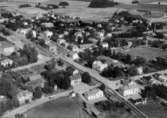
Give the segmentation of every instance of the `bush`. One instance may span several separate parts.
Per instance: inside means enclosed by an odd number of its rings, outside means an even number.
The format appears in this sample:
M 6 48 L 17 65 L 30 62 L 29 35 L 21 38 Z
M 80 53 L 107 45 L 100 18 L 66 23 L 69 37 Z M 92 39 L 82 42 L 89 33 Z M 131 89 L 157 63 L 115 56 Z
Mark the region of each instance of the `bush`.
M 20 7 L 18 8 L 22 8 L 31 7 L 31 5 L 29 4 L 23 4 L 18 6 Z
M 60 1 L 59 6 L 62 6 L 64 8 L 67 6 L 69 6 L 69 3 L 67 2 L 61 2 Z
M 119 3 L 117 3 L 112 1 L 106 0 L 92 0 L 92 1 L 88 7 L 95 8 L 102 8 L 109 7 L 113 7 Z
M 84 72 L 82 75 L 82 82 L 88 84 L 91 82 L 91 77 L 88 72 Z

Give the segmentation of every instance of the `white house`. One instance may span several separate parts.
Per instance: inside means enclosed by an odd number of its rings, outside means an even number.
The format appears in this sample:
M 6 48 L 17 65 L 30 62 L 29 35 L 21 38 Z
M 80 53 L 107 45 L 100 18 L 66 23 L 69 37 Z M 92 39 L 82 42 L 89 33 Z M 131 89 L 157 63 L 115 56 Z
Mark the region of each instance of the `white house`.
M 13 65 L 14 61 L 13 63 L 13 60 L 9 59 L 5 59 L 0 62 L 1 66 L 5 67 Z
M 109 44 L 107 42 L 103 42 L 102 45 L 103 48 L 109 48 Z
M 33 95 L 33 93 L 27 90 L 25 90 L 20 92 L 19 92 L 16 97 L 17 97 L 17 99 L 20 105 L 27 103 L 32 101 Z
M 92 67 L 94 69 L 100 72 L 102 72 L 106 67 L 107 69 L 108 65 L 107 63 L 103 63 L 100 61 L 94 61 Z
M 103 91 L 97 88 L 95 89 L 93 89 L 85 93 L 84 92 L 84 96 L 88 102 L 93 103 L 98 102 L 105 99 L 105 97 Z
M 124 97 L 127 99 L 131 99 L 129 98 L 134 99 L 140 99 L 141 98 L 140 93 L 143 88 L 143 86 L 141 86 L 135 82 L 133 81 L 129 82 L 126 86 L 125 84 L 122 88 L 121 86 L 120 92 L 123 96 Z
M 137 74 L 141 75 L 142 73 L 143 75 L 143 67 L 141 66 L 136 68 L 137 72 Z
M 73 86 L 77 85 L 81 83 L 81 77 L 80 73 L 76 73 L 78 74 L 75 74 L 70 77 L 71 79 L 71 86 Z

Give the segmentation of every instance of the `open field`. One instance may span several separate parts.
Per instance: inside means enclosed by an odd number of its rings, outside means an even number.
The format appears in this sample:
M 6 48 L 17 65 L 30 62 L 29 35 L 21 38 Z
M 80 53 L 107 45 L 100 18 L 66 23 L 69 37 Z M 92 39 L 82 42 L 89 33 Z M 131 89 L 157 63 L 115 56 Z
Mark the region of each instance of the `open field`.
M 65 97 L 63 98 L 57 99 L 57 100 L 46 103 L 31 110 L 27 112 L 28 118 L 89 118 L 87 114 L 83 111 L 81 107 L 81 103 L 79 102 L 77 98 L 69 98 Z
M 140 56 L 146 58 L 148 60 L 152 59 L 156 57 L 167 57 L 167 50 L 165 51 L 161 50 L 163 49 L 154 48 L 150 48 L 140 47 L 136 47 L 138 48 L 133 48 L 126 51 L 125 50 L 121 50 L 125 53 L 127 53 L 133 56 Z
M 151 118 L 166 118 L 167 116 L 167 107 L 165 107 L 154 101 L 151 102 L 145 105 L 138 105 L 137 107 Z

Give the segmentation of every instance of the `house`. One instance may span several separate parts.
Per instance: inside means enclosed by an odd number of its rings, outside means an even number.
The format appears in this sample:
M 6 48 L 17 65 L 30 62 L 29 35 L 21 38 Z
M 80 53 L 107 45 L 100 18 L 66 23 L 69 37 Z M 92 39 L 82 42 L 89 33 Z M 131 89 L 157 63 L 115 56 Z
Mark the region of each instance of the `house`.
M 7 97 L 2 95 L 0 95 L 0 104 L 3 103 L 5 103 L 7 101 Z
M 5 59 L 0 62 L 1 66 L 5 67 L 12 66 L 14 62 L 12 61 L 14 60 L 9 59 Z
M 0 41 L 0 54 L 5 56 L 9 56 L 10 55 L 14 52 L 15 52 L 16 48 L 15 48 L 14 44 L 11 43 L 7 41 Z
M 74 74 L 70 77 L 71 81 L 71 86 L 73 86 L 77 85 L 81 83 L 81 77 L 80 73 L 75 73 L 77 74 Z
M 100 101 L 105 100 L 107 99 L 105 97 L 103 91 L 97 88 L 96 88 L 94 89 L 93 89 L 83 94 L 83 95 L 86 99 L 88 103 L 93 103 L 93 104 Z
M 31 30 L 28 28 L 20 28 L 19 30 L 18 28 L 16 32 L 21 34 L 25 36 L 26 36 L 26 34 Z
M 42 23 L 42 27 L 43 26 L 47 28 L 53 28 L 54 26 L 54 24 L 50 22 L 49 23 L 45 22 L 47 23 Z
M 138 75 L 144 74 L 143 73 L 143 67 L 141 66 L 139 67 L 137 67 L 136 70 Z
M 103 48 L 109 48 L 109 44 L 106 42 L 104 42 L 101 44 Z
M 63 45 L 61 44 L 67 45 L 67 43 L 65 39 L 58 39 L 57 42 L 59 45 Z
M 93 62 L 92 68 L 100 72 L 102 72 L 106 67 L 107 69 L 108 65 L 107 63 L 103 63 L 100 61 L 97 60 Z
M 23 90 L 25 91 L 20 91 L 17 95 L 16 97 L 20 105 L 31 102 L 33 97 L 33 93 L 27 90 Z
M 55 54 L 58 54 L 58 49 L 56 44 L 52 43 L 52 41 L 51 41 L 47 44 L 49 48 L 49 51 Z
M 98 60 L 103 62 L 109 65 L 112 65 L 116 67 L 125 67 L 125 64 L 119 61 L 109 57 L 103 56 L 98 56 L 97 59 Z
M 79 52 L 80 51 L 78 46 L 76 45 L 72 45 L 72 51 L 75 52 Z
M 137 82 L 131 81 L 127 83 L 124 83 L 123 87 L 120 88 L 120 92 L 122 96 L 126 99 L 135 99 L 133 100 L 140 99 L 141 98 L 140 93 L 143 88 L 143 86 L 136 83 Z
M 30 78 L 30 81 L 26 83 L 26 87 L 31 88 L 33 90 L 35 90 L 36 87 L 40 87 L 43 88 L 44 86 L 45 81 L 44 80 L 41 75 L 36 75 L 28 77 Z
M 72 55 L 72 59 L 76 61 L 80 59 L 79 55 L 77 54 L 79 53 L 75 53 Z
M 48 30 L 44 32 L 45 35 L 47 39 L 49 39 L 53 36 L 53 32 Z

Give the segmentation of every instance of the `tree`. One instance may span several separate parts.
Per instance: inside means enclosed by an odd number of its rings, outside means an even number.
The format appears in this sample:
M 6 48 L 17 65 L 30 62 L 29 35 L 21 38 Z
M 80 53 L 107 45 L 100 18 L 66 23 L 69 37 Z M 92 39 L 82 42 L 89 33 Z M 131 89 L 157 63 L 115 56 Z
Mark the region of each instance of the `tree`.
M 55 65 L 56 65 L 55 59 L 52 59 L 51 61 L 47 63 L 44 67 L 46 70 L 50 71 L 54 69 L 55 69 Z
M 66 68 L 66 72 L 68 76 L 71 76 L 73 73 L 75 69 L 71 66 L 69 66 Z
M 136 57 L 136 58 L 133 62 L 135 65 L 140 66 L 144 65 L 146 63 L 146 59 L 145 59 L 141 57 Z
M 62 6 L 64 8 L 67 6 L 69 6 L 69 3 L 67 2 L 61 2 L 60 1 L 59 6 Z
M 36 49 L 34 49 L 36 48 L 29 45 L 24 45 L 23 50 L 20 50 L 21 56 L 26 56 L 28 60 L 28 62 L 32 63 L 37 62 L 38 58 L 38 53 Z
M 47 84 L 46 82 L 43 89 L 42 87 L 42 91 L 47 94 L 53 93 L 54 89 L 53 87 L 49 86 L 48 82 Z
M 84 72 L 81 76 L 83 84 L 84 83 L 89 84 L 91 81 L 91 77 L 88 72 Z
M 34 99 L 38 99 L 41 98 L 42 94 L 42 88 L 40 87 L 36 87 L 33 93 L 33 95 Z
M 66 90 L 71 86 L 71 82 L 69 77 L 65 77 L 61 79 L 61 84 L 59 85 L 60 89 L 62 89 Z

